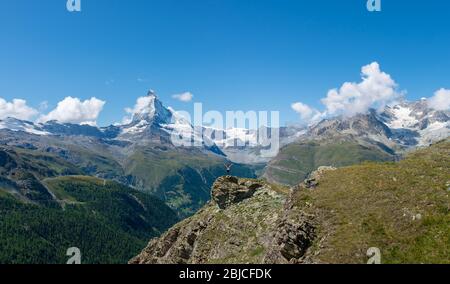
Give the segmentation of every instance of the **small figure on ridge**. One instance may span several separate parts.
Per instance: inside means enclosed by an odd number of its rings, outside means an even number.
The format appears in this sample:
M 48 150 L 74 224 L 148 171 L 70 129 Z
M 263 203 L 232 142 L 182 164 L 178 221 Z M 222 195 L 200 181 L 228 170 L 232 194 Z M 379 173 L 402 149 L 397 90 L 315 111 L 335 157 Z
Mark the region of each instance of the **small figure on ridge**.
M 229 163 L 225 164 L 225 165 L 227 173 L 227 175 L 230 175 L 231 169 L 233 165 L 232 163 Z

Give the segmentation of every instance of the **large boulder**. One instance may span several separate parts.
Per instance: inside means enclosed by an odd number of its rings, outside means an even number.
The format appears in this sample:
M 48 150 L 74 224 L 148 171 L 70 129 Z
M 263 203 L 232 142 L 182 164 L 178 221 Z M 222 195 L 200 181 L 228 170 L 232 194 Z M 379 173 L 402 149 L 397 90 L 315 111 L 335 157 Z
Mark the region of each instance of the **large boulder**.
M 230 205 L 238 203 L 253 196 L 256 191 L 264 186 L 262 182 L 260 181 L 245 179 L 239 179 L 235 177 L 231 176 L 225 176 L 217 179 L 212 188 L 212 200 L 217 204 L 220 209 L 224 209 L 230 206 Z

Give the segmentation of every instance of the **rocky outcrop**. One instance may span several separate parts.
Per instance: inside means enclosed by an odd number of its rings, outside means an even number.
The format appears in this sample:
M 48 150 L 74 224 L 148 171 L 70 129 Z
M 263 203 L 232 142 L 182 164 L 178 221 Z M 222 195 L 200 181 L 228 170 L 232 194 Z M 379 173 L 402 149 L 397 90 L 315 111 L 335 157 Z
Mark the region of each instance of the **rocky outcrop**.
M 256 190 L 264 186 L 262 183 L 257 181 L 243 179 L 239 180 L 238 178 L 231 176 L 225 176 L 219 178 L 214 184 L 212 188 L 212 198 L 217 205 L 220 209 L 224 209 L 228 207 L 233 204 L 238 203 L 245 199 L 252 197 Z
M 324 166 L 311 173 L 307 179 L 298 185 L 292 188 L 291 195 L 285 204 L 284 213 L 278 222 L 276 233 L 271 247 L 264 261 L 266 264 L 279 263 L 291 264 L 308 263 L 312 263 L 311 259 L 307 256 L 307 252 L 316 238 L 316 226 L 314 223 L 314 216 L 307 214 L 295 205 L 295 201 L 294 194 L 300 190 L 313 190 L 319 185 L 320 181 L 327 172 L 336 170 L 335 167 Z
M 314 221 L 313 216 L 306 214 L 296 206 L 294 196 L 298 189 L 299 188 L 292 188 L 289 198 L 285 201 L 283 214 L 277 222 L 277 226 L 272 243 L 264 259 L 264 263 L 269 264 L 296 264 L 310 262 L 306 258 L 306 253 L 311 246 L 316 236 Z
M 292 204 L 286 194 L 282 194 L 276 187 L 261 180 L 243 179 L 230 176 L 225 176 L 216 180 L 212 188 L 211 202 L 196 214 L 176 225 L 160 238 L 151 240 L 148 246 L 136 257 L 129 262 L 133 264 L 168 264 L 239 263 L 301 263 L 306 252 L 314 238 L 314 228 L 310 216 L 305 215 Z
M 312 172 L 309 176 L 303 183 L 298 186 L 309 189 L 313 189 L 317 187 L 319 185 L 319 181 L 322 176 L 323 176 L 325 172 L 337 170 L 336 169 L 335 167 L 319 167 L 316 171 Z
M 145 250 L 138 256 L 129 262 L 137 264 L 141 263 L 150 264 L 174 264 L 172 263 L 183 264 L 188 263 L 192 254 L 196 240 L 201 231 L 206 228 L 207 224 L 202 222 L 193 222 L 184 227 L 176 227 L 167 232 L 164 236 L 159 239 L 153 239 Z

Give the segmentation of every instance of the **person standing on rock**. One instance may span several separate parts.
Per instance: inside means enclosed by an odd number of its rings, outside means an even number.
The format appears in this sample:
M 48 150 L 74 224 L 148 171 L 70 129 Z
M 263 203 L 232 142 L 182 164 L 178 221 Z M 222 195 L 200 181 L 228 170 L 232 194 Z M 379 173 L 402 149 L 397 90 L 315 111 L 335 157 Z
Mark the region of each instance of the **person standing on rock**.
M 233 165 L 232 163 L 229 163 L 225 164 L 225 165 L 227 173 L 227 175 L 230 175 L 231 171 L 231 169 Z

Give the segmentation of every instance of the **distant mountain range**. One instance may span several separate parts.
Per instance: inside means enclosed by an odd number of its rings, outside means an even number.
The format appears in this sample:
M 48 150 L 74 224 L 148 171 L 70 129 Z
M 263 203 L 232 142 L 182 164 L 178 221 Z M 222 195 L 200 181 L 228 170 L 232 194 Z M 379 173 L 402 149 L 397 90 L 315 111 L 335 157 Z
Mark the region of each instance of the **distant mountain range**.
M 97 127 L 89 125 L 82 125 L 66 123 L 59 123 L 56 121 L 50 121 L 46 123 L 36 123 L 10 118 L 4 120 L 0 120 L 0 130 L 10 130 L 16 132 L 23 132 L 39 136 L 81 136 L 120 141 L 124 142 L 143 143 L 151 142 L 165 144 L 171 144 L 171 140 L 172 136 L 183 136 L 190 137 L 193 141 L 200 141 L 200 145 L 203 145 L 202 150 L 206 152 L 210 151 L 220 155 L 224 155 L 211 141 L 207 144 L 212 146 L 207 147 L 206 138 L 198 131 L 186 120 L 175 112 L 163 106 L 162 103 L 151 90 L 145 98 L 146 105 L 142 106 L 140 112 L 134 113 L 131 122 L 121 125 L 113 125 L 106 127 Z
M 108 156 L 105 162 L 121 165 L 118 174 L 117 170 L 101 171 L 91 160 L 90 173 L 103 177 L 112 178 L 144 190 L 158 191 L 158 195 L 166 199 L 183 199 L 182 204 L 193 198 L 185 196 L 185 191 L 167 195 L 166 191 L 172 192 L 173 189 L 160 189 L 167 183 L 172 186 L 173 179 L 167 180 L 162 168 L 177 176 L 176 180 L 182 181 L 186 169 L 200 180 L 207 180 L 206 185 L 210 185 L 212 181 L 204 176 L 216 177 L 216 173 L 223 172 L 223 164 L 228 160 L 240 165 L 233 169 L 247 176 L 254 175 L 256 170 L 266 167 L 262 174 L 271 181 L 290 184 L 294 184 L 302 180 L 309 172 L 322 165 L 346 166 L 368 160 L 394 160 L 410 149 L 429 145 L 450 136 L 450 111 L 439 111 L 429 108 L 426 99 L 415 102 L 402 102 L 396 105 L 386 107 L 382 112 L 371 111 L 351 117 L 335 117 L 323 120 L 308 127 L 283 127 L 279 129 L 281 151 L 275 158 L 261 155 L 263 148 L 258 142 L 258 137 L 261 131 L 270 136 L 273 129 L 265 127 L 258 129 L 244 129 L 240 128 L 220 129 L 194 127 L 191 123 L 170 108 L 166 108 L 153 91 L 149 91 L 139 112 L 135 113 L 127 124 L 98 127 L 88 125 L 64 124 L 53 121 L 44 124 L 28 122 L 10 118 L 0 121 L 0 130 L 9 134 L 0 139 L 0 143 L 22 147 L 45 148 L 43 144 L 51 146 L 69 144 L 78 149 L 81 145 L 89 152 L 95 149 L 96 155 L 103 152 L 102 157 Z M 180 137 L 201 147 L 177 147 L 172 141 L 174 137 Z M 47 147 L 49 151 L 55 151 L 63 155 L 70 155 L 70 151 Z M 207 200 L 208 187 L 203 187 L 205 193 L 199 204 Z M 207 175 L 204 167 L 197 168 L 198 164 L 208 164 Z M 169 162 L 170 153 L 176 154 L 177 158 Z M 33 135 L 31 139 L 23 139 L 25 134 Z M 169 166 L 174 160 L 178 166 Z M 150 167 L 148 160 L 156 163 Z M 173 203 L 179 204 L 180 200 Z
M 130 143 L 137 144 L 155 143 L 175 146 L 172 140 L 179 137 L 191 143 L 204 153 L 212 153 L 223 156 L 236 163 L 251 164 L 263 164 L 268 162 L 270 157 L 261 157 L 262 147 L 259 146 L 258 137 L 261 131 L 265 131 L 270 137 L 271 133 L 271 128 L 263 127 L 257 130 L 240 128 L 220 129 L 205 127 L 195 127 L 188 121 L 170 108 L 166 108 L 153 92 L 150 90 L 145 100 L 146 105 L 141 107 L 140 112 L 134 113 L 131 121 L 122 125 L 113 125 L 106 127 L 99 127 L 88 125 L 82 125 L 50 121 L 46 123 L 36 123 L 10 118 L 0 120 L 0 130 L 16 132 L 21 132 L 38 136 L 82 136 L 105 140 L 109 143 L 122 144 Z M 303 128 L 289 127 L 284 127 L 279 130 L 282 145 L 288 144 L 297 138 L 304 130 Z
M 450 136 L 450 111 L 438 111 L 429 108 L 425 99 L 418 102 L 403 102 L 397 105 L 388 107 L 381 113 L 372 110 L 365 114 L 361 114 L 351 117 L 337 117 L 324 120 L 310 127 L 292 143 L 283 147 L 275 158 L 270 161 L 264 172 L 264 177 L 271 181 L 291 185 L 295 185 L 307 177 L 309 173 L 321 166 L 334 166 L 338 167 L 356 164 L 366 161 L 388 161 L 400 159 L 403 154 L 418 147 L 423 147 L 444 139 Z
M 383 112 L 377 113 L 374 109 L 365 114 L 361 114 L 351 117 L 340 117 L 324 120 L 313 126 L 307 134 L 311 134 L 316 137 L 335 136 L 339 134 L 352 135 L 356 137 L 370 139 L 398 149 L 407 149 L 411 147 L 422 146 L 428 146 L 434 142 L 444 139 L 450 135 L 450 111 L 439 111 L 429 108 L 425 99 L 418 102 L 405 102 L 392 106 L 386 107 Z
M 28 150 L 37 153 L 51 154 L 68 162 L 85 175 L 114 180 L 142 191 L 152 193 L 164 201 L 182 217 L 192 214 L 209 200 L 209 189 L 216 178 L 226 173 L 225 164 L 229 163 L 223 152 L 212 142 L 206 143 L 201 134 L 197 132 L 190 123 L 162 104 L 153 93 L 149 92 L 146 101 L 139 112 L 133 114 L 132 120 L 128 124 L 100 127 L 63 123 L 52 121 L 42 124 L 10 118 L 0 121 L 0 144 L 7 148 Z M 200 140 L 200 147 L 178 147 L 171 142 L 172 136 L 186 136 L 190 139 Z M 235 163 L 231 170 L 233 174 L 250 177 L 256 176 L 254 167 Z

